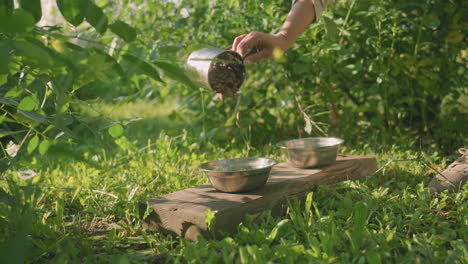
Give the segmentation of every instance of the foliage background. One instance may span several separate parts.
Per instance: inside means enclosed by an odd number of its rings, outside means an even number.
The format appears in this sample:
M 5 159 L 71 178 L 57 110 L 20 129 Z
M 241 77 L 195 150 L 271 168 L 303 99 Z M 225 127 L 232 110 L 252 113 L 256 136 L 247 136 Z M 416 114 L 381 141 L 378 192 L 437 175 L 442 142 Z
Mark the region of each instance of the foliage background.
M 234 135 L 255 134 L 254 144 L 261 144 L 287 137 L 328 134 L 344 137 L 350 143 L 363 143 L 360 138 L 376 137 L 383 145 L 403 140 L 412 141 L 415 147 L 435 147 L 445 154 L 466 143 L 464 135 L 467 130 L 466 69 L 466 5 L 462 2 L 421 1 L 405 2 L 344 1 L 337 3 L 325 17 L 309 29 L 285 57 L 276 62 L 267 62 L 249 67 L 249 77 L 237 102 L 214 102 L 209 98 L 202 98 L 198 90 L 182 89 L 176 85 L 168 92 L 168 96 L 180 96 L 194 114 L 195 124 L 205 124 L 205 126 L 194 126 L 194 135 L 207 135 L 219 142 L 230 128 L 235 131 Z M 148 15 L 155 18 L 148 28 L 140 27 L 148 35 L 158 35 L 158 40 L 153 46 L 155 56 L 173 61 L 185 57 L 187 50 L 183 48 L 194 44 L 205 44 L 220 47 L 228 46 L 235 36 L 251 31 L 275 32 L 280 26 L 289 8 L 289 1 L 229 1 L 223 2 L 201 1 L 180 1 L 164 10 L 164 5 Z M 238 111 L 241 115 L 242 130 L 237 128 L 232 119 L 233 113 Z M 135 14 L 135 20 L 148 17 Z M 180 112 L 175 112 L 172 117 L 181 116 Z M 222 143 L 231 141 L 230 137 Z

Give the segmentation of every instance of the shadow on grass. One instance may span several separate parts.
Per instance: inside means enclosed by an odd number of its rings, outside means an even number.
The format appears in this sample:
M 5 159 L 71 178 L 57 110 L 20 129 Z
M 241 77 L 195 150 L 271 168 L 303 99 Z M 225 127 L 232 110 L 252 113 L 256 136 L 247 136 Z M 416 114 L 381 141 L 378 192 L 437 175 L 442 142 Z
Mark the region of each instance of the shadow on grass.
M 182 134 L 184 129 L 190 129 L 190 126 L 187 124 L 182 122 L 172 121 L 166 118 L 162 117 L 156 117 L 152 118 L 145 118 L 134 122 L 127 127 L 126 136 L 131 140 L 136 140 L 140 143 L 144 143 L 149 139 L 153 139 L 158 138 L 162 131 L 171 136 L 176 136 Z

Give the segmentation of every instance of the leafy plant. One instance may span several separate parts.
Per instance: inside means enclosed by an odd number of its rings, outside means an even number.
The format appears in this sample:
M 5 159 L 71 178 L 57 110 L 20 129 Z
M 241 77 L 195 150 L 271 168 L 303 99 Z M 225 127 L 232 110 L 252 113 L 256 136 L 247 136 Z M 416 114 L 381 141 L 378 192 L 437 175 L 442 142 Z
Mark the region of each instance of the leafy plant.
M 427 142 L 428 134 L 437 135 L 439 130 L 448 131 L 456 136 L 450 145 L 444 137 L 434 136 L 432 143 L 438 143 L 440 147 L 451 150 L 459 144 L 463 145 L 462 135 L 468 128 L 461 120 L 466 116 L 466 112 L 460 111 L 467 104 L 457 100 L 465 91 L 462 84 L 466 81 L 465 70 L 467 63 L 463 50 L 465 45 L 466 21 L 460 19 L 466 11 L 466 6 L 458 1 L 450 1 L 442 4 L 436 1 L 391 2 L 347 1 L 334 5 L 333 12 L 323 18 L 321 25 L 315 26 L 299 41 L 300 48 L 289 53 L 289 59 L 296 63 L 284 64 L 290 78 L 298 84 L 305 105 L 319 101 L 322 106 L 330 111 L 330 121 L 340 128 L 342 132 L 350 131 L 349 137 L 360 132 L 352 128 L 361 127 L 383 132 L 382 141 L 392 135 L 412 133 L 416 142 L 420 138 Z M 442 110 L 444 106 L 451 105 L 451 112 L 447 115 Z M 447 118 L 455 122 L 447 122 Z
M 238 97 L 221 102 L 214 100 L 212 94 L 177 83 L 170 83 L 162 97 L 172 96 L 181 98 L 183 109 L 170 116 L 175 120 L 192 119 L 191 133 L 202 138 L 225 144 L 233 138 L 242 145 L 250 133 L 255 136 L 251 143 L 256 146 L 290 137 L 333 135 L 343 137 L 348 143 L 361 144 L 363 138 L 378 137 L 385 144 L 389 144 L 401 137 L 411 137 L 412 146 L 433 145 L 448 152 L 464 144 L 463 134 L 468 130 L 466 123 L 466 107 L 465 70 L 467 64 L 464 49 L 466 45 L 466 20 L 462 19 L 467 7 L 460 1 L 439 2 L 422 0 L 410 3 L 404 2 L 336 1 L 318 22 L 312 25 L 285 56 L 286 61 L 270 61 L 247 67 L 247 77 Z M 185 1 L 161 3 L 155 8 L 144 1 L 136 1 L 141 9 L 129 9 L 126 14 L 138 24 L 146 43 L 156 35 L 158 39 L 151 47 L 151 56 L 172 60 L 183 60 L 194 44 L 228 47 L 235 37 L 253 30 L 274 33 L 280 28 L 290 6 L 291 1 L 223 1 L 215 3 L 207 1 Z M 241 119 L 235 119 L 238 112 Z M 150 17 L 151 23 L 145 23 Z
M 61 142 L 72 142 L 78 140 L 74 131 L 86 128 L 90 122 L 78 112 L 80 106 L 88 104 L 83 100 L 101 100 L 119 95 L 138 92 L 138 75 L 143 74 L 151 78 L 156 82 L 163 83 L 158 71 L 155 67 L 161 67 L 170 77 L 187 81 L 185 76 L 169 63 L 150 63 L 140 58 L 136 51 L 138 44 L 129 44 L 136 40 L 138 31 L 122 20 L 116 19 L 111 21 L 102 9 L 91 0 L 78 1 L 64 0 L 57 0 L 58 9 L 67 22 L 60 25 L 39 27 L 35 25 L 41 17 L 41 1 L 19 1 L 19 8 L 13 9 L 13 1 L 5 0 L 0 3 L 0 52 L 2 59 L 0 74 L 0 100 L 2 137 L 3 160 L 8 161 L 15 157 L 17 153 L 32 153 L 36 151 L 44 155 L 51 145 Z M 114 137 L 121 137 L 123 126 L 113 124 L 113 120 L 108 120 L 99 127 L 109 127 L 109 134 Z M 6 149 L 9 142 L 15 146 L 15 152 L 7 154 Z M 116 35 L 108 34 L 108 29 Z

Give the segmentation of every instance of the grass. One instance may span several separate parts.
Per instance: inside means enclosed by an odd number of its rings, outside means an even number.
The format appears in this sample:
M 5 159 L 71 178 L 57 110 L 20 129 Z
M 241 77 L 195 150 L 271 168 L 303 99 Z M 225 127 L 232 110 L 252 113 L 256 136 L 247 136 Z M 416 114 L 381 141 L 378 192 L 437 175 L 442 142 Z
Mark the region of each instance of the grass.
M 248 221 L 238 227 L 238 233 L 220 240 L 203 239 L 195 243 L 142 229 L 136 202 L 207 182 L 207 178 L 198 171 L 197 166 L 207 160 L 245 156 L 268 156 L 282 160 L 275 148 L 271 144 L 258 149 L 238 148 L 235 144 L 222 146 L 211 143 L 202 146 L 188 133 L 182 131 L 183 124 L 169 127 L 170 133 L 160 132 L 171 122 L 165 118 L 169 107 L 149 107 L 141 102 L 112 110 L 113 118 L 117 120 L 138 116 L 144 118 L 129 125 L 125 133 L 129 148 L 119 149 L 112 141 L 104 142 L 83 139 L 83 143 L 71 151 L 74 155 L 52 155 L 48 158 L 34 156 L 30 166 L 38 174 L 29 179 L 21 179 L 16 172 L 20 169 L 6 171 L 0 179 L 0 263 L 67 263 L 135 263 L 158 262 L 193 263 L 428 263 L 468 263 L 468 198 L 468 184 L 460 193 L 445 193 L 435 196 L 430 195 L 425 187 L 436 170 L 443 170 L 457 155 L 445 158 L 434 154 L 406 149 L 402 146 L 386 146 L 387 152 L 374 153 L 369 147 L 347 146 L 342 150 L 348 154 L 375 154 L 382 169 L 374 176 L 364 180 L 343 182 L 334 186 L 323 186 L 308 195 L 305 202 L 291 201 L 286 216 L 275 218 L 268 213 L 248 217 Z

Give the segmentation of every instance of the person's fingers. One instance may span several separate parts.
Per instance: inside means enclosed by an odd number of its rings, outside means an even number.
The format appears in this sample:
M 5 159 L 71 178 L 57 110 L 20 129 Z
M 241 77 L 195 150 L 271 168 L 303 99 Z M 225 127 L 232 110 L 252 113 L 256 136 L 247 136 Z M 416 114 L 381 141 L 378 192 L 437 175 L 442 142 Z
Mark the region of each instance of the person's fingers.
M 244 37 L 237 46 L 237 52 L 242 56 L 244 56 L 250 48 L 254 47 L 260 42 L 262 37 L 261 33 L 257 32 L 251 32 Z
M 233 50 L 239 54 L 243 57 L 245 56 L 244 61 L 245 64 L 250 64 L 269 59 L 271 59 L 273 55 L 273 50 L 272 48 L 276 40 L 270 35 L 265 33 L 257 32 L 253 31 L 248 34 L 239 36 L 234 40 L 233 45 Z M 252 48 L 261 48 L 257 53 L 249 54 L 249 50 L 253 51 Z
M 265 48 L 256 53 L 254 53 L 244 58 L 244 63 L 246 64 L 250 64 L 258 62 L 269 59 L 272 57 L 272 50 L 267 48 Z
M 234 40 L 231 48 L 234 52 L 238 52 L 238 44 L 244 39 L 247 34 L 242 34 L 244 35 L 241 35 L 235 38 Z

